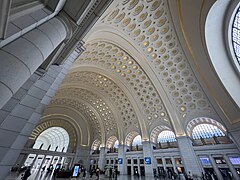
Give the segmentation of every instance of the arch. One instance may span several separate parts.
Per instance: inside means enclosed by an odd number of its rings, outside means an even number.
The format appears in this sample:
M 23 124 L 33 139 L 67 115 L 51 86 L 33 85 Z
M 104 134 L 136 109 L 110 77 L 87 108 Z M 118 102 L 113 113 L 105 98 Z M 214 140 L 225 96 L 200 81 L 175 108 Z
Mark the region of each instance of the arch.
M 140 127 L 141 131 L 144 132 L 146 137 L 148 137 L 146 127 L 139 122 L 139 120 L 140 118 L 142 122 L 143 120 L 143 116 L 141 111 L 139 109 L 141 108 L 133 108 L 134 107 L 138 107 L 138 104 L 137 104 L 135 99 L 131 93 L 130 93 L 128 88 L 123 84 L 123 82 L 116 78 L 114 80 L 112 77 L 112 73 L 96 66 L 80 66 L 75 67 L 73 66 L 69 74 L 70 75 L 65 77 L 66 81 L 67 79 L 71 74 L 76 73 L 83 73 L 87 72 L 89 76 L 89 74 L 98 74 L 103 78 L 107 78 L 109 82 L 119 90 L 124 94 L 124 98 L 126 97 L 132 107 L 132 108 L 134 111 L 134 120 L 138 127 Z M 67 82 L 65 83 L 64 81 L 63 85 L 67 86 L 78 85 L 74 83 L 76 82 L 70 82 L 72 83 Z M 120 128 L 119 133 L 119 139 L 121 139 L 120 135 L 122 135 L 124 134 Z M 127 126 L 123 128 L 133 127 L 128 125 L 128 127 Z M 102 86 L 103 89 L 105 90 L 106 87 Z M 127 119 L 128 118 L 126 118 L 125 123 Z M 104 81 L 101 82 L 104 83 Z
M 116 136 L 113 136 L 109 137 L 106 143 L 106 147 L 108 148 L 112 148 L 113 147 L 115 142 L 118 140 Z
M 132 132 L 131 132 L 126 136 L 125 141 L 125 145 L 130 146 L 132 145 L 133 140 L 136 136 L 140 135 L 138 132 L 134 131 Z
M 219 137 L 226 136 L 225 132 L 221 130 L 221 129 L 214 125 L 210 124 L 198 124 L 200 125 L 195 126 L 191 135 L 193 139 L 210 138 L 215 137 Z
M 240 89 L 239 72 L 236 67 L 234 63 L 236 58 L 233 51 L 232 42 L 231 32 L 233 19 L 239 5 L 239 1 L 233 1 L 217 0 L 214 4 L 210 10 L 206 19 L 205 32 L 206 43 L 210 58 L 213 65 L 217 74 L 223 85 L 225 87 L 229 94 L 238 106 L 240 106 L 240 101 L 238 89 Z
M 73 149 L 71 150 L 76 149 L 78 140 L 79 140 L 75 127 L 65 119 L 63 119 L 59 117 L 57 121 L 56 119 L 47 120 L 43 122 L 36 126 L 31 135 L 29 139 L 36 141 L 39 136 L 46 130 L 53 127 L 60 127 L 66 130 L 69 136 L 69 143 L 68 147 L 70 147 Z M 54 148 L 52 144 L 49 143 L 50 147 L 50 149 Z M 65 149 L 66 151 L 69 149 Z
M 93 141 L 91 148 L 91 150 L 96 150 L 100 147 L 101 143 L 102 142 L 98 139 L 97 139 Z
M 46 150 L 58 151 L 64 148 L 66 150 L 64 151 L 65 153 L 67 149 L 69 144 L 69 135 L 67 131 L 64 128 L 60 127 L 59 127 L 55 126 L 57 127 L 52 127 L 48 128 L 41 133 L 37 138 L 33 147 L 33 149 L 38 149 L 38 148 L 40 144 L 41 149 Z M 49 150 L 48 148 L 50 144 L 51 146 L 51 148 Z
M 186 131 L 187 135 L 190 137 L 192 137 L 193 130 L 197 125 L 202 124 L 210 124 L 219 128 L 222 132 L 226 132 L 227 131 L 225 127 L 220 123 L 217 121 L 210 118 L 204 117 L 199 117 L 197 118 L 196 118 L 190 121 L 187 126 Z
M 142 145 L 142 139 L 141 135 L 137 135 L 137 136 L 133 138 L 132 142 L 132 146 L 137 146 Z
M 158 126 L 154 128 L 151 132 L 150 137 L 150 141 L 154 143 L 157 143 L 157 140 L 160 133 L 165 130 L 171 130 L 169 127 L 165 126 Z
M 84 133 L 88 133 L 88 141 L 91 139 L 97 138 L 98 137 L 102 137 L 102 141 L 104 140 L 105 142 L 105 132 L 103 122 L 100 115 L 96 110 L 97 109 L 93 108 L 91 104 L 90 104 L 86 101 L 82 99 L 80 100 L 75 98 L 69 97 L 58 97 L 54 99 L 53 99 L 51 103 L 48 108 L 48 109 L 52 108 L 56 108 L 60 107 L 64 109 L 70 109 L 70 110 L 75 112 L 81 117 L 82 121 L 80 124 L 82 125 L 86 125 L 86 126 L 81 127 L 82 135 L 84 135 Z M 90 134 L 90 129 L 86 128 L 88 123 L 88 125 L 93 129 L 95 130 Z M 79 117 L 75 117 L 75 118 L 79 118 L 80 121 L 80 118 Z M 90 146 L 90 142 L 88 142 L 88 146 L 89 144 Z
M 173 131 L 169 130 L 163 130 L 163 131 L 159 133 L 157 141 L 161 143 L 171 142 L 175 142 L 177 141 L 176 138 L 175 133 Z

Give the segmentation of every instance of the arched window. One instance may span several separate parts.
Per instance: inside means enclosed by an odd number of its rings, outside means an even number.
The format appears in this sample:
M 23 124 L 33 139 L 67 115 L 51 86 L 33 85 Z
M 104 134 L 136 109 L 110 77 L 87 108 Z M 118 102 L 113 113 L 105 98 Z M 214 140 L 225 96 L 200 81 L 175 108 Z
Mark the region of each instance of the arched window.
M 236 61 L 235 63 L 239 70 L 240 68 L 240 8 L 238 8 L 235 15 L 234 16 L 231 32 L 232 37 L 233 49 L 234 52 L 236 56 L 236 60 L 234 57 L 235 62 Z
M 208 145 L 223 144 L 227 144 L 232 143 L 232 141 L 227 135 L 227 131 L 225 127 L 220 123 L 217 121 L 210 118 L 203 117 L 199 117 L 192 120 L 188 123 L 186 131 L 189 136 L 193 139 L 193 144 L 198 146 L 199 145 Z
M 137 135 L 133 140 L 132 142 L 132 146 L 141 145 L 142 145 L 141 135 Z
M 119 142 L 120 141 L 116 140 L 113 146 L 114 148 L 118 148 L 119 144 Z
M 209 55 L 213 66 L 219 79 L 221 80 L 223 86 L 225 87 L 229 94 L 238 106 L 240 107 L 240 102 L 239 93 L 238 89 L 240 89 L 239 76 L 240 69 L 239 60 L 240 50 L 240 46 L 239 21 L 238 23 L 239 17 L 239 5 L 240 7 L 239 1 L 234 1 L 218 0 L 213 5 L 208 13 L 205 26 L 206 43 Z
M 101 142 L 99 139 L 98 139 L 94 140 L 94 142 L 92 144 L 91 148 L 92 150 L 96 150 L 99 149 Z
M 43 145 L 41 149 L 46 150 L 57 151 L 61 151 L 63 147 L 65 147 L 64 152 L 66 152 L 69 144 L 69 136 L 66 130 L 60 127 L 52 127 L 47 129 L 40 134 L 36 140 L 34 145 L 33 147 L 34 149 L 38 149 L 38 148 L 42 143 Z
M 169 130 L 165 130 L 161 132 L 158 136 L 158 142 L 162 143 L 171 142 L 175 142 L 176 140 L 176 138 L 174 132 L 173 132 Z
M 225 133 L 220 129 L 218 127 L 211 124 L 200 124 L 195 127 L 194 128 L 192 132 L 192 138 L 194 139 L 207 138 L 218 137 L 225 136 Z
M 109 148 L 113 148 L 116 142 L 117 141 L 118 141 L 117 137 L 116 136 L 112 136 L 110 137 L 109 137 L 106 143 L 106 147 Z M 118 144 L 117 145 L 118 147 Z

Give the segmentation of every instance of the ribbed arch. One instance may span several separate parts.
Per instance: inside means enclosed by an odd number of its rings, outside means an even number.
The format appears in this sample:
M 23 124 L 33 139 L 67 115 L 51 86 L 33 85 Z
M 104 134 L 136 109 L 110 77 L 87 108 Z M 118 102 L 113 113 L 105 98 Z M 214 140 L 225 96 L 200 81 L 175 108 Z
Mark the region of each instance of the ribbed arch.
M 157 141 L 161 143 L 169 142 L 173 142 L 177 141 L 176 138 L 176 137 L 173 131 L 169 130 L 163 130 L 158 136 L 158 140 Z
M 158 126 L 156 127 L 152 130 L 150 135 L 150 139 L 153 143 L 157 143 L 158 137 L 161 132 L 165 130 L 170 130 L 170 128 L 166 126 Z
M 46 130 L 50 128 L 59 127 L 64 129 L 67 133 L 69 137 L 69 141 L 68 145 L 72 147 L 72 148 L 77 146 L 77 133 L 73 125 L 70 123 L 68 121 L 59 119 L 60 120 L 50 120 L 40 123 L 33 131 L 29 139 L 31 139 L 35 141 L 35 144 L 37 139 L 45 130 Z M 46 134 L 45 134 L 43 138 L 40 138 L 40 142 L 44 143 L 44 141 L 49 143 L 48 147 L 51 143 L 52 142 L 59 141 L 59 139 L 56 139 L 56 136 L 52 136 L 49 134 L 53 134 L 50 132 Z M 33 145 L 37 148 L 38 148 L 39 145 Z M 51 146 L 51 151 L 53 147 L 54 148 L 52 144 Z M 64 149 L 67 151 L 67 148 Z M 47 141 L 45 140 L 48 139 Z M 47 150 L 47 147 L 46 148 Z
M 118 140 L 117 137 L 113 136 L 109 137 L 106 143 L 106 147 L 108 148 L 112 148 L 117 140 Z
M 93 141 L 91 148 L 91 150 L 95 150 L 99 149 L 100 145 L 101 145 L 101 141 L 98 139 L 97 139 Z
M 198 124 L 199 125 L 205 125 L 205 127 L 202 126 L 204 130 L 206 133 L 210 133 L 214 131 L 215 128 L 218 132 L 217 128 L 218 129 L 225 134 L 226 134 L 227 129 L 226 131 L 226 129 L 222 124 L 215 120 L 210 118 L 204 117 L 200 117 L 196 118 L 190 121 L 187 126 L 186 131 L 188 135 L 188 136 L 193 137 L 193 135 L 196 136 L 197 138 L 196 131 L 195 132 L 194 131 L 194 129 L 197 130 L 198 128 L 198 133 L 201 128 L 200 129 L 199 128 Z M 197 129 L 196 129 L 194 128 L 197 128 Z M 195 133 L 195 135 L 193 134 Z M 208 131 L 210 132 L 207 132 Z M 200 135 L 199 136 L 200 138 Z
M 136 136 L 140 135 L 138 132 L 134 131 L 132 132 L 131 132 L 126 136 L 125 141 L 125 145 L 130 146 L 132 145 L 133 140 Z
M 59 98 L 53 99 L 50 104 L 49 107 L 53 107 L 60 106 L 66 108 L 71 108 L 78 112 L 78 113 L 82 115 L 85 120 L 90 126 L 92 130 L 91 135 L 93 135 L 89 138 L 98 138 L 102 137 L 104 141 L 105 135 L 105 133 L 103 124 L 98 112 L 87 102 L 83 100 L 80 100 L 75 98 L 65 97 L 66 98 L 60 97 Z
M 62 151 L 63 147 L 64 148 L 64 152 L 66 152 L 69 144 L 69 137 L 68 133 L 64 128 L 60 127 L 50 127 L 42 132 L 37 138 L 33 147 L 33 149 L 38 149 L 43 144 L 42 148 L 40 149 L 47 150 L 50 144 L 51 146 L 52 147 L 48 150 L 54 151 L 57 147 L 57 151 Z

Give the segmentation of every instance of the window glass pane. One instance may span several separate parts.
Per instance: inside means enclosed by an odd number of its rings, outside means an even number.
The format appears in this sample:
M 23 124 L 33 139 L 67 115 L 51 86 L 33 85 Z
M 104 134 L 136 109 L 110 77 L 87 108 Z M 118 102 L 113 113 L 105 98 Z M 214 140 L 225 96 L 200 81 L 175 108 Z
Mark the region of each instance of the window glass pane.
M 233 48 L 237 59 L 238 65 L 240 65 L 240 10 L 239 8 L 236 14 L 233 22 L 232 33 Z
M 141 138 L 141 136 L 139 135 L 137 136 L 133 139 L 132 146 L 141 145 L 142 145 Z
M 157 164 L 162 164 L 162 159 L 157 159 Z
M 166 160 L 165 158 L 166 164 L 172 164 L 172 162 L 170 158 L 166 158 Z
M 208 138 L 210 138 L 214 136 L 218 137 L 221 136 L 225 136 L 224 132 L 221 130 L 216 126 L 209 124 L 200 124 L 196 126 L 193 130 L 192 135 L 193 139 Z
M 162 143 L 169 142 L 175 142 L 176 140 L 175 135 L 172 131 L 166 130 L 165 130 L 161 132 L 158 137 L 158 142 Z

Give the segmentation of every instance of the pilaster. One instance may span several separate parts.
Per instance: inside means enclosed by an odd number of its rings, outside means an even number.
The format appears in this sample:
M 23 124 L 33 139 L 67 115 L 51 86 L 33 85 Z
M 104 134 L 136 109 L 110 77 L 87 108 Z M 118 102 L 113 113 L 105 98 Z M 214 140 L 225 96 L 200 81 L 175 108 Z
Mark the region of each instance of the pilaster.
M 186 171 L 186 172 L 190 172 L 189 171 L 194 175 L 194 174 L 200 176 L 203 171 L 203 169 L 200 163 L 198 158 L 197 157 L 193 148 L 191 139 L 187 136 L 182 136 L 177 138 L 178 142 L 178 146 L 180 151 L 180 153 L 182 157 Z
M 154 176 L 153 171 L 154 168 L 155 170 L 157 166 L 156 165 L 155 159 L 153 155 L 153 148 L 154 144 L 152 142 L 148 141 L 144 141 L 142 142 L 143 148 L 143 153 L 145 164 L 145 176 L 148 177 L 152 177 Z
M 119 145 L 118 150 L 118 172 L 119 170 L 121 175 L 126 175 L 127 173 L 127 162 L 126 155 L 126 151 L 128 148 L 128 146 L 124 145 Z
M 106 154 L 109 149 L 110 148 L 102 147 L 100 149 L 99 159 L 98 164 L 98 168 L 99 166 L 100 170 L 104 170 L 105 165 L 106 161 Z

